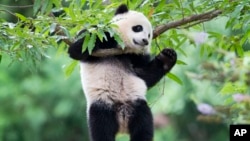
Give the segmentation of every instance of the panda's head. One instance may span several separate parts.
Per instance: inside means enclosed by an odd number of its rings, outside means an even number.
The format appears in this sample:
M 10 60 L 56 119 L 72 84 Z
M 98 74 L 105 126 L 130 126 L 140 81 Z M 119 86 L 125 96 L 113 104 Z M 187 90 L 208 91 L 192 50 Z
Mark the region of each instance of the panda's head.
M 112 20 L 112 23 L 117 25 L 117 31 L 120 35 L 122 40 L 124 41 L 125 47 L 126 45 L 125 51 L 129 53 L 135 53 L 139 54 L 148 52 L 149 51 L 152 39 L 152 28 L 151 24 L 147 18 L 146 17 L 146 16 L 141 13 L 136 11 L 128 10 L 127 6 L 126 5 L 122 5 L 118 7 Z

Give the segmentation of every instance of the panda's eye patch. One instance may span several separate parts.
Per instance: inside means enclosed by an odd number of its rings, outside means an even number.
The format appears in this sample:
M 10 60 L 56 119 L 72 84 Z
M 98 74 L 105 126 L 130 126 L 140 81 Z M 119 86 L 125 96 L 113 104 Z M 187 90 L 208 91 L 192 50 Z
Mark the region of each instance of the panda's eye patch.
M 137 26 L 133 26 L 132 29 L 134 32 L 139 32 L 143 31 L 143 27 L 140 25 L 135 25 Z

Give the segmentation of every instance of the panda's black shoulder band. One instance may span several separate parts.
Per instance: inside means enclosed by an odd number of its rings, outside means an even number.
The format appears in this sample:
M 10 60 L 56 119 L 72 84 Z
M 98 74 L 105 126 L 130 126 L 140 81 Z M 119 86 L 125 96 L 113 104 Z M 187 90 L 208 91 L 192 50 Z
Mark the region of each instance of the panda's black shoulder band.
M 116 11 L 115 14 L 116 15 L 125 13 L 129 11 L 127 5 L 123 4 L 119 6 Z

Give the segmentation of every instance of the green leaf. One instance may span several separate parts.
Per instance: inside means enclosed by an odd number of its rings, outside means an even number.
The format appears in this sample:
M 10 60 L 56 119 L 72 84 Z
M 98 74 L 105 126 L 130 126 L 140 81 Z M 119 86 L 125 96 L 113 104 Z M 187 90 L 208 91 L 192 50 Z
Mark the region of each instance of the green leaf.
M 19 13 L 15 13 L 15 14 L 20 20 L 25 21 L 27 18 L 23 15 Z
M 220 91 L 219 93 L 223 94 L 221 95 L 229 94 L 234 92 L 234 87 L 232 83 L 226 83 Z
M 50 33 L 53 33 L 55 31 L 57 24 L 58 23 L 52 23 L 50 27 Z
M 2 55 L 0 53 L 0 64 L 2 60 Z
M 91 9 L 93 4 L 93 0 L 89 0 L 88 3 L 90 9 Z
M 179 84 L 182 85 L 183 83 L 181 79 L 177 76 L 172 73 L 168 73 L 167 76 L 169 78 L 173 80 Z
M 240 40 L 240 45 L 241 47 L 246 43 L 248 36 L 249 35 L 244 35 Z
M 109 32 L 110 36 L 113 37 L 115 33 L 115 30 L 113 29 L 118 28 L 118 26 L 113 24 L 111 24 L 109 28 L 106 29 L 107 32 Z
M 223 95 L 231 94 L 238 93 L 245 93 L 247 89 L 247 87 L 243 85 L 239 85 L 229 82 L 227 83 L 226 83 L 220 91 L 219 93 Z
M 55 6 L 56 7 L 62 7 L 61 2 L 62 1 L 55 0 L 51 0 L 52 2 Z
M 87 33 L 84 39 L 84 41 L 82 47 L 82 52 L 85 52 L 88 46 L 88 43 L 90 38 L 90 34 L 88 33 Z
M 178 59 L 176 63 L 180 65 L 188 65 L 183 61 L 179 60 Z
M 33 15 L 37 14 L 37 13 L 41 6 L 41 0 L 35 0 L 33 8 Z
M 66 65 L 65 72 L 66 77 L 69 77 L 71 75 L 78 63 L 78 61 L 77 60 L 73 60 L 67 67 Z
M 188 56 L 184 50 L 180 48 L 178 48 L 178 51 L 182 54 L 187 57 Z
M 233 17 L 239 18 L 240 16 L 239 17 L 241 10 L 245 7 L 242 5 L 237 5 L 239 6 L 235 7 L 235 9 L 231 14 L 232 18 Z
M 24 41 L 24 39 L 20 40 L 19 42 L 15 42 L 10 48 L 11 51 L 15 50 L 21 46 Z
M 95 46 L 96 38 L 96 34 L 93 33 L 93 35 L 92 33 L 88 43 L 88 50 L 89 54 L 92 54 L 92 52 Z
M 85 34 L 88 34 L 88 32 L 84 32 L 78 35 L 77 36 L 76 40 L 78 40 L 83 38 L 87 35 Z
M 244 51 L 241 46 L 236 46 L 236 51 L 239 56 L 242 57 L 244 56 Z
M 203 44 L 200 49 L 200 57 L 204 56 L 205 50 L 205 46 Z
M 187 40 L 186 36 L 185 38 L 184 38 L 180 41 L 177 39 L 178 44 L 174 47 L 176 48 L 180 48 L 182 44 L 183 45 Z
M 51 0 L 43 0 L 42 6 L 41 9 L 41 13 L 44 13 L 50 11 L 48 8 L 49 8 L 49 4 L 51 3 Z
M 97 35 L 101 42 L 103 42 L 103 38 L 105 38 L 106 41 L 107 39 L 107 38 L 103 30 L 98 29 Z
M 114 36 L 114 38 L 118 43 L 121 47 L 123 50 L 125 47 L 125 45 L 123 41 L 118 34 L 114 34 L 113 38 Z
M 74 11 L 73 3 L 72 2 L 69 8 L 65 8 L 65 10 L 69 11 L 67 12 L 72 19 L 76 19 L 76 17 Z
M 232 29 L 235 30 L 241 29 L 243 25 L 242 23 L 237 23 L 233 25 Z
M 61 26 L 60 27 L 67 37 L 70 37 L 70 33 L 69 32 L 65 27 Z

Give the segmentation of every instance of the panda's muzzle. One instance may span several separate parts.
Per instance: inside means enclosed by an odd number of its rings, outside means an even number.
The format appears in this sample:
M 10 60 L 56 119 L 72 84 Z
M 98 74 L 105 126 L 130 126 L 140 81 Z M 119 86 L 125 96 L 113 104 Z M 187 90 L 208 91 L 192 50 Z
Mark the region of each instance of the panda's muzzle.
M 147 39 L 142 39 L 142 42 L 145 44 L 143 45 L 148 45 L 149 43 Z
M 141 46 L 145 46 L 149 44 L 148 40 L 144 38 L 140 41 L 139 42 L 134 39 L 133 40 L 134 44 L 140 45 Z

